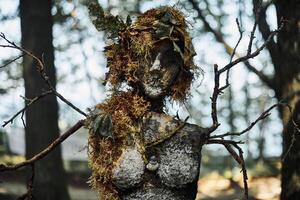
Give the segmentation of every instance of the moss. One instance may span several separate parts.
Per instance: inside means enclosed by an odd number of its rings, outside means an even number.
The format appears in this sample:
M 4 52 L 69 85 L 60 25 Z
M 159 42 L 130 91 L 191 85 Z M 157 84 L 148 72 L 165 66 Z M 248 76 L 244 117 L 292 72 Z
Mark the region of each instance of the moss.
M 110 69 L 106 76 L 106 80 L 114 87 L 117 88 L 120 84 L 125 82 L 129 85 L 134 85 L 138 80 L 135 76 L 136 69 L 143 70 L 144 66 L 151 64 L 151 55 L 154 53 L 155 47 L 161 40 L 170 40 L 174 46 L 174 50 L 179 52 L 183 59 L 184 65 L 182 70 L 175 83 L 172 87 L 169 95 L 173 100 L 184 101 L 189 93 L 190 85 L 193 79 L 196 68 L 193 62 L 193 57 L 195 54 L 190 36 L 187 31 L 187 24 L 182 13 L 172 7 L 162 7 L 157 9 L 152 9 L 139 16 L 135 23 L 123 30 L 119 32 L 118 40 L 112 45 L 106 47 L 105 52 L 108 62 L 107 67 Z M 183 43 L 183 47 L 179 45 Z
M 141 97 L 132 92 L 128 92 L 124 93 L 120 93 L 114 94 L 102 104 L 98 104 L 95 108 L 99 109 L 112 116 L 113 126 L 113 138 L 106 138 L 94 134 L 90 134 L 89 143 L 89 164 L 93 172 L 90 181 L 92 187 L 97 190 L 102 200 L 114 199 L 118 199 L 118 195 L 117 191 L 112 184 L 112 171 L 124 148 L 137 141 L 128 138 L 138 138 L 138 135 L 131 135 L 139 132 L 135 130 L 138 122 L 144 114 L 148 112 L 149 107 L 149 103 L 147 102 Z
M 183 14 L 179 11 L 172 7 L 161 7 L 159 8 L 150 10 L 138 17 L 135 23 L 126 27 L 119 20 L 119 18 L 114 18 L 116 23 L 112 31 L 115 35 L 117 25 L 122 24 L 121 28 L 117 30 L 118 35 L 114 44 L 105 47 L 105 54 L 109 71 L 106 75 L 106 80 L 113 88 L 111 96 L 103 103 L 97 105 L 96 109 L 100 110 L 111 116 L 113 124 L 113 137 L 104 137 L 91 133 L 89 140 L 89 154 L 90 166 L 93 172 L 90 182 L 93 188 L 97 190 L 102 200 L 106 200 L 110 199 L 114 200 L 119 199 L 118 193 L 112 182 L 112 171 L 124 149 L 129 146 L 136 145 L 144 156 L 145 148 L 140 137 L 139 122 L 142 118 L 150 110 L 150 103 L 138 94 L 135 85 L 139 80 L 135 75 L 137 71 L 143 70 L 145 66 L 149 66 L 152 61 L 152 56 L 155 52 L 155 47 L 165 40 L 171 41 L 175 50 L 181 55 L 184 64 L 178 76 L 167 95 L 173 100 L 184 101 L 188 95 L 191 83 L 193 79 L 196 68 L 193 62 L 194 51 L 192 43 L 187 30 L 187 24 Z M 107 23 L 101 17 L 105 16 L 102 9 L 100 15 L 94 23 Z M 127 91 L 119 91 L 120 85 L 125 83 L 130 89 Z M 104 26 L 105 30 L 109 29 L 109 26 Z M 91 124 L 95 118 L 89 120 Z M 93 132 L 92 127 L 89 131 Z

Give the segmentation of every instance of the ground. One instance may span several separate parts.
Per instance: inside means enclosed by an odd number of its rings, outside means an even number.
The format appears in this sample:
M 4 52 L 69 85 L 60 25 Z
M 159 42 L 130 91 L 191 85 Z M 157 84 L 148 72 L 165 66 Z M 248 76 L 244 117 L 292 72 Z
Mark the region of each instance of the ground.
M 242 185 L 242 181 L 241 179 L 236 182 L 231 182 L 228 179 L 213 173 L 208 176 L 199 180 L 198 185 L 199 186 L 197 198 L 196 200 L 241 200 L 243 196 L 244 192 Z M 250 190 L 249 194 L 251 200 L 279 200 L 279 195 L 281 190 L 280 185 L 280 177 L 250 177 L 248 182 Z
M 242 183 L 240 179 L 237 184 L 236 182 L 232 183 L 227 179 L 217 174 L 212 173 L 204 178 L 199 179 L 199 192 L 196 200 L 241 200 L 243 193 Z M 250 199 L 263 200 L 278 200 L 280 192 L 280 181 L 279 177 L 253 177 L 249 179 L 250 195 Z M 19 182 L 13 181 L 0 182 L 0 199 L 5 200 L 11 200 L 16 199 L 16 196 L 23 194 L 25 191 L 25 186 Z M 97 200 L 96 193 L 89 188 L 87 184 L 80 185 L 73 182 L 69 189 L 72 200 Z

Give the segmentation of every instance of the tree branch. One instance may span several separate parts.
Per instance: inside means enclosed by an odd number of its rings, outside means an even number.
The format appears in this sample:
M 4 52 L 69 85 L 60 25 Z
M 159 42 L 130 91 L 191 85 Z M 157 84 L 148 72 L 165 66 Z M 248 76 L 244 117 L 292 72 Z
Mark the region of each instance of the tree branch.
M 219 126 L 220 125 L 218 121 L 217 108 L 217 101 L 218 97 L 222 91 L 223 90 L 227 87 L 228 85 L 225 87 L 224 85 L 223 89 L 221 88 L 220 90 L 220 75 L 218 72 L 218 66 L 216 63 L 214 66 L 214 75 L 215 73 L 214 82 L 214 88 L 213 93 L 211 99 L 211 116 L 213 123 L 211 127 L 209 129 L 209 133 L 211 133 L 216 130 Z
M 77 123 L 61 135 L 46 148 L 36 155 L 30 159 L 15 165 L 8 166 L 1 164 L 0 167 L 0 172 L 17 170 L 18 169 L 26 166 L 31 165 L 37 161 L 43 158 L 47 155 L 52 151 L 60 144 L 71 135 L 81 128 L 83 125 L 84 127 L 85 120 L 79 120 Z
M 259 30 L 262 35 L 262 36 L 265 41 L 267 40 L 269 35 L 272 33 L 270 29 L 269 25 L 266 19 L 266 11 L 269 6 L 272 3 L 268 3 L 264 6 L 261 5 L 261 0 L 253 0 L 253 13 L 259 13 L 257 17 L 257 22 Z M 278 57 L 278 51 L 274 39 L 270 40 L 266 47 L 268 50 L 270 54 L 275 70 L 279 68 Z
M 246 128 L 239 132 L 228 132 L 224 134 L 218 135 L 216 135 L 210 136 L 211 139 L 216 138 L 223 138 L 227 136 L 239 136 L 249 131 L 260 121 L 264 119 L 270 115 L 270 111 L 276 107 L 283 104 L 280 103 L 277 103 L 271 106 L 266 110 L 259 115 L 259 116 L 255 121 L 251 122 L 251 124 Z
M 13 121 L 18 115 L 22 114 L 23 117 L 23 113 L 27 110 L 26 109 L 41 99 L 47 96 L 48 95 L 53 93 L 53 91 L 51 90 L 44 92 L 41 94 L 32 99 L 27 99 L 25 100 L 30 102 L 26 103 L 24 107 L 12 116 L 9 120 L 5 121 L 4 122 L 2 126 L 3 127 L 5 127 L 7 124 L 12 123 L 13 123 Z
M 197 2 L 194 0 L 188 0 L 193 7 L 194 9 L 197 13 L 199 19 L 203 22 L 205 29 L 212 33 L 213 33 L 214 36 L 217 42 L 222 43 L 228 55 L 232 55 L 232 54 L 234 50 L 225 40 L 221 32 L 218 31 L 214 29 L 213 28 L 208 22 L 204 16 L 202 11 L 199 7 Z M 252 66 L 248 60 L 244 60 L 246 61 L 243 61 L 248 70 L 254 73 L 268 86 L 273 89 L 274 89 L 274 83 L 273 78 L 271 78 L 266 75 L 262 72 L 257 70 L 254 66 Z M 241 57 L 237 54 L 236 52 L 236 56 L 239 57 Z
M 208 143 L 211 144 L 222 144 L 241 167 L 242 169 L 243 175 L 244 193 L 245 199 L 248 199 L 248 182 L 247 184 L 248 177 L 245 163 L 242 150 L 239 146 L 238 144 L 242 143 L 231 140 L 226 140 L 220 139 L 222 140 L 208 140 Z M 238 155 L 236 152 L 232 147 L 233 147 L 238 151 Z
M 10 64 L 23 57 L 25 54 L 22 54 L 13 59 L 8 61 L 8 62 L 1 66 L 0 65 L 0 69 L 3 68 L 4 68 Z
M 58 93 L 52 85 L 47 74 L 45 70 L 46 67 L 44 63 L 43 58 L 41 59 L 36 56 L 27 50 L 17 45 L 13 42 L 7 39 L 4 33 L 1 32 L 0 34 L 0 38 L 4 39 L 8 44 L 9 45 L 0 45 L 0 47 L 5 48 L 9 48 L 16 49 L 20 51 L 25 55 L 32 57 L 37 63 L 37 69 L 40 74 L 42 79 L 44 80 L 48 87 L 49 91 L 51 91 L 60 99 L 65 103 L 78 112 L 84 116 L 87 117 L 88 115 L 73 104 L 62 96 L 60 93 Z
M 230 55 L 232 54 L 233 48 L 230 47 L 224 39 L 222 33 L 214 29 L 208 22 L 203 14 L 203 12 L 199 7 L 198 2 L 197 2 L 194 0 L 188 0 L 193 7 L 196 12 L 197 12 L 199 18 L 199 20 L 200 18 L 204 25 L 204 28 L 213 34 L 218 42 L 223 44 L 227 53 Z
M 276 30 L 272 32 L 271 33 L 268 37 L 268 38 L 257 50 L 252 53 L 246 55 L 242 57 L 238 58 L 232 62 L 231 62 L 221 69 L 220 68 L 219 73 L 222 73 L 226 71 L 234 66 L 239 63 L 242 62 L 249 60 L 251 58 L 253 58 L 259 54 L 267 45 L 273 38 L 276 35 L 281 31 L 283 27 L 283 23 L 281 23 L 280 27 Z
M 257 70 L 253 65 L 252 66 L 248 60 L 243 62 L 249 71 L 253 72 L 255 74 L 259 77 L 261 81 L 265 83 L 269 88 L 273 89 L 277 88 L 276 87 L 274 79 L 271 78 L 266 75 L 261 71 Z

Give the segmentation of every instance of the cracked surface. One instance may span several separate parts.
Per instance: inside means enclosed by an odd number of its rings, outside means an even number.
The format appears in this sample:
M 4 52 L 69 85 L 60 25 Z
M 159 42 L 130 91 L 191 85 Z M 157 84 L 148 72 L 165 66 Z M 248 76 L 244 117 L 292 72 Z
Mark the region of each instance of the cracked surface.
M 178 131 L 169 138 L 156 145 L 151 146 L 146 149 L 146 155 L 148 158 L 155 157 L 158 165 L 154 170 L 148 170 L 145 166 L 150 164 L 145 162 L 141 154 L 136 147 L 131 147 L 125 150 L 119 160 L 113 172 L 113 176 L 114 184 L 120 189 L 122 199 L 131 200 L 140 199 L 153 200 L 151 199 L 169 200 L 194 199 L 197 191 L 197 181 L 200 169 L 201 151 L 202 142 L 205 140 L 205 129 L 198 126 L 186 123 L 184 127 Z M 151 113 L 143 119 L 143 137 L 145 144 L 151 144 L 162 138 L 166 138 L 170 134 L 182 123 L 169 116 L 163 114 Z M 126 192 L 122 194 L 122 191 Z

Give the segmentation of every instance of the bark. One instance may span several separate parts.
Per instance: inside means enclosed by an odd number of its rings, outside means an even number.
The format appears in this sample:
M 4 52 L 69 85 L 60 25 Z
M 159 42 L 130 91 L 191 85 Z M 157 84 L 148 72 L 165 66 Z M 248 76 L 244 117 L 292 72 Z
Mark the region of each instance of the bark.
M 20 10 L 22 41 L 22 47 L 32 52 L 39 57 L 43 57 L 46 67 L 46 71 L 52 84 L 55 88 L 56 82 L 56 74 L 54 64 L 54 51 L 52 41 L 52 29 L 53 23 L 51 13 L 52 2 L 49 0 L 20 0 Z M 59 130 L 58 125 L 58 104 L 55 96 L 51 95 L 42 99 L 38 103 L 31 106 L 26 113 L 26 126 L 25 130 L 26 134 L 26 158 L 28 159 L 39 152 L 58 137 Z M 66 200 L 70 199 L 67 191 L 66 180 L 66 176 L 63 167 L 61 152 L 61 148 L 57 147 L 54 151 L 42 160 L 35 164 L 35 170 L 34 193 L 35 199 L 54 200 Z M 23 74 L 25 86 L 25 98 L 32 98 L 41 93 L 47 87 L 37 71 L 36 64 L 31 57 L 25 56 L 23 60 Z
M 286 21 L 284 29 L 279 33 L 277 41 L 277 49 L 280 56 L 278 68 L 277 70 L 275 67 L 276 95 L 279 100 L 283 99 L 287 99 L 287 103 L 292 107 L 293 114 L 291 114 L 287 108 L 280 108 L 280 112 L 284 127 L 283 136 L 283 157 L 285 158 L 282 164 L 282 187 L 281 200 L 289 200 L 300 199 L 300 169 L 299 165 L 300 161 L 300 133 L 295 132 L 295 128 L 292 122 L 293 118 L 299 127 L 300 121 L 300 47 L 300 0 L 287 0 L 285 1 L 275 1 L 278 22 L 282 18 Z

